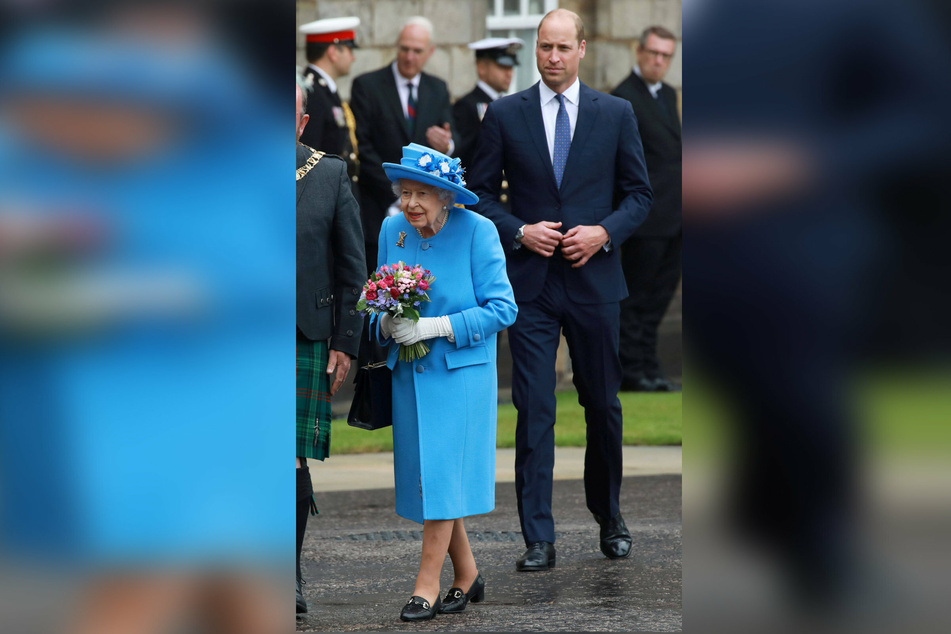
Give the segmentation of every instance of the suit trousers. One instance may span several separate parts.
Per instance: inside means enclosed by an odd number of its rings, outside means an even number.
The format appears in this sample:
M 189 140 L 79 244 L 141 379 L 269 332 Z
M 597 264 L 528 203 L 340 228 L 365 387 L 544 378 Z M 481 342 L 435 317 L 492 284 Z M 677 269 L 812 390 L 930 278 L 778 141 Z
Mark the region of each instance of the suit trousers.
M 672 237 L 630 237 L 622 246 L 622 264 L 629 294 L 621 303 L 620 356 L 624 383 L 632 383 L 641 377 L 656 378 L 661 376 L 657 354 L 658 328 L 674 294 L 681 276 L 682 233 Z
M 556 407 L 556 357 L 562 327 L 567 341 L 579 402 L 584 407 L 587 432 L 584 478 L 587 507 L 594 514 L 610 518 L 618 514 L 622 464 L 622 411 L 617 395 L 621 378 L 618 354 L 619 306 L 616 302 L 604 304 L 579 304 L 572 301 L 565 287 L 565 275 L 572 274 L 556 250 L 541 292 L 533 301 L 520 302 L 517 320 L 507 331 L 513 360 L 512 395 L 518 413 L 516 432 L 516 488 L 520 521 L 526 545 L 540 541 L 555 542 L 552 502 Z

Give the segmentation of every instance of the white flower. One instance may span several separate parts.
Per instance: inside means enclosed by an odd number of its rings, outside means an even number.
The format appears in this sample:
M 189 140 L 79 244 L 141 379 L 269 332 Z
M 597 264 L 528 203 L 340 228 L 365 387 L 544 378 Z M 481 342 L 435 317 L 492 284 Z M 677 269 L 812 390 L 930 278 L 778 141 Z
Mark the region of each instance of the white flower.
M 428 154 L 424 154 L 418 161 L 418 167 L 425 167 L 430 164 L 433 160 L 432 156 Z
M 450 170 L 449 162 L 447 161 L 442 161 L 439 166 L 440 171 L 444 174 L 448 174 Z

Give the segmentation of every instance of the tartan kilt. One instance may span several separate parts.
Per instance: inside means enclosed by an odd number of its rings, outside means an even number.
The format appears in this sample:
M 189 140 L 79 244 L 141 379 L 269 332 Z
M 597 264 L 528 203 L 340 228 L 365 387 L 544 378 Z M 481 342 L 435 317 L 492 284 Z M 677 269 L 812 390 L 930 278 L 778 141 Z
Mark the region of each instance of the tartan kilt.
M 296 352 L 297 397 L 296 456 L 323 460 L 329 455 L 330 439 L 331 406 L 329 389 L 330 385 L 329 377 L 326 373 L 329 349 L 326 341 L 312 341 L 298 334 Z

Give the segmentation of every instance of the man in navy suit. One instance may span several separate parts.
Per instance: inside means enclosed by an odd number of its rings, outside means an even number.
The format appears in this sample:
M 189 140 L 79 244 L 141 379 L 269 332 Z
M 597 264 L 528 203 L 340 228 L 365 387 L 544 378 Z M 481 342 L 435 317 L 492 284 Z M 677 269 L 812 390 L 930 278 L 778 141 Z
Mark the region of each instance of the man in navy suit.
M 578 15 L 563 9 L 548 13 L 539 24 L 535 58 L 543 81 L 526 90 L 491 103 L 484 117 L 479 147 L 470 170 L 470 187 L 481 197 L 477 210 L 495 222 L 507 255 L 507 269 L 519 307 L 517 322 L 508 329 L 513 362 L 513 400 L 518 412 L 516 435 L 516 487 L 521 525 L 527 549 L 516 563 L 517 570 L 544 570 L 555 564 L 554 523 L 551 509 L 555 411 L 555 359 L 562 327 L 567 338 L 580 403 L 584 406 L 587 429 L 585 484 L 587 505 L 600 526 L 600 548 L 608 558 L 629 556 L 632 540 L 620 513 L 622 414 L 617 394 L 622 377 L 618 355 L 619 301 L 627 295 L 618 248 L 645 219 L 653 201 L 635 117 L 630 102 L 592 90 L 577 79 L 579 64 L 585 53 L 584 28 Z M 503 170 L 510 184 L 511 213 L 499 202 Z

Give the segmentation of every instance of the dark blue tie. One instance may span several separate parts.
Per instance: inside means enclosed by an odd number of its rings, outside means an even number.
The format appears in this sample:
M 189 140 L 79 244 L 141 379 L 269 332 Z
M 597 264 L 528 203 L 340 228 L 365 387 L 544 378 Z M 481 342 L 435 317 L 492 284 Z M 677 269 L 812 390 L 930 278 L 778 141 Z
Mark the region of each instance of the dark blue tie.
M 559 108 L 556 116 L 554 142 L 553 167 L 557 185 L 560 189 L 568 153 L 571 143 L 569 118 L 566 109 L 564 95 L 558 94 L 557 98 L 559 101 Z

